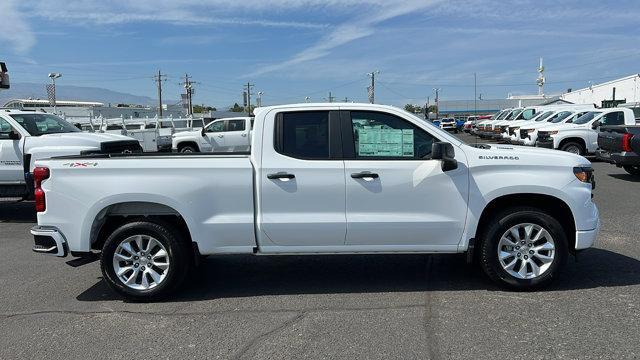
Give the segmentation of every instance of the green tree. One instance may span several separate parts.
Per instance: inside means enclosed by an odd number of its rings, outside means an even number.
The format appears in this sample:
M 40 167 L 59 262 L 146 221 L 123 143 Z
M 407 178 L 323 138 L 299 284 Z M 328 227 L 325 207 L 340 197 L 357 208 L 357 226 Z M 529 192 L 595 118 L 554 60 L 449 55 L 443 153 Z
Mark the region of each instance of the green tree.
M 229 111 L 236 112 L 243 112 L 245 111 L 244 107 L 241 106 L 237 103 L 235 103 L 229 110 Z
M 194 113 L 204 113 L 210 111 L 216 111 L 216 109 L 215 107 L 200 105 L 194 105 L 193 108 Z

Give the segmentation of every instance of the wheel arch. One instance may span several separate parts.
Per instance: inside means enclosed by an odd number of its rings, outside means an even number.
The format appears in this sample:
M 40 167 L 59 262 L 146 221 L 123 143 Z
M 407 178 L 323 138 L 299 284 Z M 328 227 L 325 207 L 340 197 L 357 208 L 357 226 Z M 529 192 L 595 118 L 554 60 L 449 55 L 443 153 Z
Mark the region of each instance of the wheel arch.
M 585 140 L 583 138 L 575 136 L 570 136 L 565 138 L 564 138 L 560 141 L 558 145 L 558 149 L 561 149 L 566 143 L 571 142 L 575 142 L 581 145 L 583 149 L 586 153 L 587 149 L 588 151 Z
M 193 241 L 189 227 L 186 220 L 181 214 L 171 206 L 156 202 L 136 201 L 128 201 L 114 203 L 106 206 L 97 213 L 91 224 L 89 239 L 91 250 L 101 250 L 105 240 L 113 230 L 126 223 L 137 220 L 142 220 L 167 224 L 174 227 L 183 236 L 184 240 L 192 244 L 197 251 L 197 246 Z
M 480 240 L 484 231 L 486 230 L 490 219 L 500 211 L 507 208 L 525 205 L 537 208 L 547 213 L 558 221 L 563 227 L 568 243 L 569 251 L 575 250 L 576 232 L 576 225 L 574 217 L 570 207 L 566 202 L 559 198 L 551 195 L 534 193 L 518 193 L 516 194 L 509 194 L 500 196 L 490 201 L 484 208 L 479 219 L 474 238 Z

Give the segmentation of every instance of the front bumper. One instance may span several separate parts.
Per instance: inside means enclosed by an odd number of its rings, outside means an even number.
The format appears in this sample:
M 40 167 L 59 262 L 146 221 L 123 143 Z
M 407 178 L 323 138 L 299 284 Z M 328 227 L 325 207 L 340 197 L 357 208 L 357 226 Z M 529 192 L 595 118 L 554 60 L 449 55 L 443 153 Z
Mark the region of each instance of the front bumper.
M 536 147 L 548 148 L 549 149 L 554 149 L 554 141 L 552 140 L 540 141 L 542 140 L 537 140 L 535 144 Z
M 67 256 L 68 252 L 67 243 L 62 233 L 57 230 L 56 228 L 39 226 L 35 226 L 31 228 L 30 232 L 34 237 L 34 245 L 32 249 L 34 252 L 61 257 Z
M 598 221 L 596 228 L 592 230 L 582 231 L 576 231 L 575 246 L 575 250 L 581 250 L 589 248 L 597 245 L 597 240 L 600 228 L 600 221 Z

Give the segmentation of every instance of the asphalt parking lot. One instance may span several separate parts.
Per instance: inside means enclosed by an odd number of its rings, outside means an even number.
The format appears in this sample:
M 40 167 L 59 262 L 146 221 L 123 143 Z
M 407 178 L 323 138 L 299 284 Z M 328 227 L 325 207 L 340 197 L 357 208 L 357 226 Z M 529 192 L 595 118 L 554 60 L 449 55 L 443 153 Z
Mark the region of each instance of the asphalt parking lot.
M 549 290 L 532 293 L 510 292 L 497 288 L 459 255 L 417 256 L 210 257 L 175 298 L 161 303 L 130 303 L 119 298 L 104 285 L 97 261 L 75 269 L 61 259 L 31 253 L 32 239 L 27 230 L 36 222 L 32 203 L 0 204 L 0 359 L 37 358 L 130 358 L 291 359 L 308 358 L 401 359 L 488 358 L 640 358 L 640 249 L 638 245 L 640 198 L 640 180 L 611 165 L 593 162 L 597 184 L 594 197 L 601 211 L 602 229 L 598 246 L 580 253 L 577 261 L 571 258 L 561 278 Z

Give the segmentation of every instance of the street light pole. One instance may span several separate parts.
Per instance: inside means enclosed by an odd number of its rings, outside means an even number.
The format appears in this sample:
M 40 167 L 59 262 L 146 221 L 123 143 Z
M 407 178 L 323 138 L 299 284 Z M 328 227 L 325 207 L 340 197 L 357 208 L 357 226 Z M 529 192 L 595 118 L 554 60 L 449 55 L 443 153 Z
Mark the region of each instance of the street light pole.
M 48 76 L 51 79 L 52 83 L 52 96 L 54 109 L 54 113 L 57 113 L 57 109 L 56 92 L 56 85 L 55 81 L 56 79 L 61 77 L 63 75 L 60 73 L 49 73 Z

